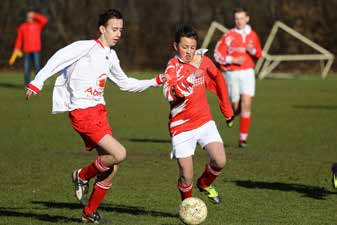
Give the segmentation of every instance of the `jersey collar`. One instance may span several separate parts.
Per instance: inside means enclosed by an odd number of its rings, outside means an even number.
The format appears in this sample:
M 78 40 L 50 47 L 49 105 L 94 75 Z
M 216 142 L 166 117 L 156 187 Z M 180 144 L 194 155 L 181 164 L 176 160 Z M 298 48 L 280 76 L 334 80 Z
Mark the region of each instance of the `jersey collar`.
M 243 29 L 234 28 L 235 31 L 240 34 L 246 34 L 246 35 L 250 33 L 252 29 L 251 30 L 251 26 L 247 24 Z

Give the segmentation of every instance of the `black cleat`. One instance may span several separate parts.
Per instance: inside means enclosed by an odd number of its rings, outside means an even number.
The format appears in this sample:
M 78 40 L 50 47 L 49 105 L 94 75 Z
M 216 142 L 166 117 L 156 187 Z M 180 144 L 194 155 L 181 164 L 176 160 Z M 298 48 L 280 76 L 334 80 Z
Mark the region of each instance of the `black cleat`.
M 83 211 L 82 216 L 82 221 L 86 223 L 103 224 L 109 224 L 110 222 L 106 219 L 100 216 L 100 214 L 96 211 L 88 215 Z

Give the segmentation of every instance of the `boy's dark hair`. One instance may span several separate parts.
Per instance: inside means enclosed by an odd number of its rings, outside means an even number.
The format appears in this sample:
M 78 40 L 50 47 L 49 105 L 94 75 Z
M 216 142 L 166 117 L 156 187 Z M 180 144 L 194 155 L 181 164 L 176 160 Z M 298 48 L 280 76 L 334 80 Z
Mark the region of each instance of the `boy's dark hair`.
M 178 43 L 179 43 L 182 37 L 194 38 L 198 43 L 198 35 L 196 30 L 190 25 L 181 25 L 176 29 L 175 38 L 175 42 Z
M 250 16 L 248 14 L 248 12 L 245 8 L 239 7 L 237 9 L 236 7 L 233 11 L 233 15 L 235 15 L 237 13 L 242 13 L 242 12 L 246 14 L 246 16 Z
M 106 11 L 99 15 L 98 24 L 98 29 L 101 26 L 106 26 L 109 19 L 115 18 L 118 19 L 123 19 L 123 17 L 120 11 L 119 11 L 115 9 L 110 9 Z

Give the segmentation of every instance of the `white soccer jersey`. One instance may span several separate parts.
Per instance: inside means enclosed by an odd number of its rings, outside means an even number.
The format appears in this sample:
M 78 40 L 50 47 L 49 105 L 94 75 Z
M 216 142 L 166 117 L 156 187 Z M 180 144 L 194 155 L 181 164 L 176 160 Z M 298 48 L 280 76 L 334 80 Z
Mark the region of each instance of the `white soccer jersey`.
M 105 104 L 103 94 L 105 85 L 107 78 L 122 90 L 132 92 L 141 92 L 152 86 L 158 86 L 158 79 L 144 80 L 140 80 L 133 78 L 129 78 L 123 71 L 120 66 L 118 57 L 113 49 L 103 46 L 99 40 L 88 40 L 84 41 L 77 41 L 61 49 L 54 54 L 36 76 L 34 80 L 26 87 L 36 93 L 41 90 L 45 81 L 54 74 L 60 72 L 55 84 L 53 94 L 53 113 L 58 113 L 91 107 L 100 104 Z

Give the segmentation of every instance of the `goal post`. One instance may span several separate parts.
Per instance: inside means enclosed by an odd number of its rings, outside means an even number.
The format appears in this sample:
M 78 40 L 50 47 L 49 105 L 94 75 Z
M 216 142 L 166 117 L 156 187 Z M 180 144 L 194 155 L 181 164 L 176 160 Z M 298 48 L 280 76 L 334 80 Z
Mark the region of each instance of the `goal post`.
M 226 27 L 219 23 L 215 21 L 213 21 L 210 26 L 206 35 L 202 44 L 202 47 L 200 48 L 207 48 L 213 36 L 216 29 L 220 30 L 221 32 L 226 33 L 229 29 L 226 28 Z
M 332 65 L 334 59 L 334 55 L 330 52 L 316 43 L 280 21 L 276 21 L 271 31 L 263 48 L 263 55 L 257 62 L 255 70 L 257 74 L 259 79 L 263 79 L 272 73 L 272 72 L 281 62 L 290 61 L 319 61 L 321 65 L 321 78 L 325 79 Z M 273 55 L 269 54 L 269 51 L 273 42 L 276 37 L 277 31 L 281 29 L 290 35 L 313 49 L 319 53 L 315 54 L 302 54 L 280 55 Z

